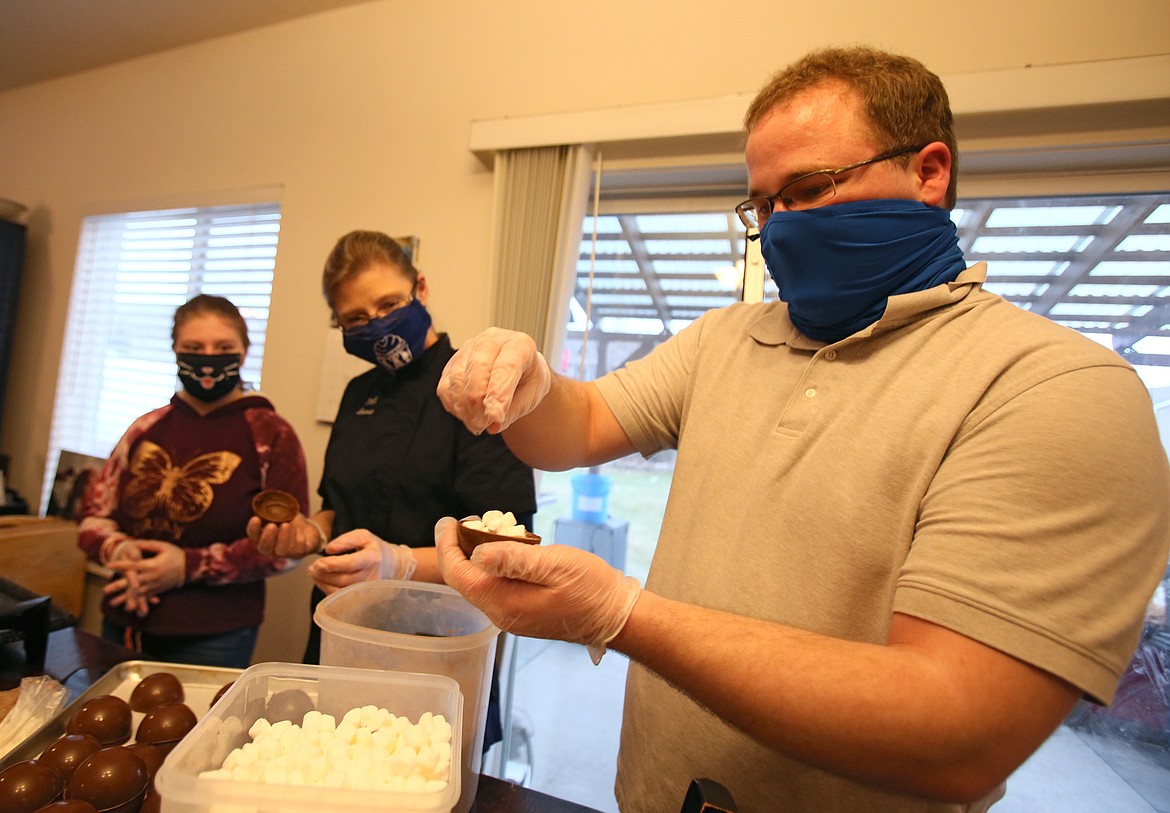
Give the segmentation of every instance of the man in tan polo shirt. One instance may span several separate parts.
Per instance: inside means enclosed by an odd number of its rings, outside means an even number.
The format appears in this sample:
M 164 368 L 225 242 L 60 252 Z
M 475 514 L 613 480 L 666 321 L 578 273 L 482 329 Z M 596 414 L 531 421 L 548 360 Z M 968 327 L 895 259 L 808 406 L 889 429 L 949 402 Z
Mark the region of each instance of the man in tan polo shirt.
M 947 94 L 936 76 L 913 60 L 861 47 L 815 52 L 781 72 L 755 98 L 746 119 L 750 197 L 736 210 L 758 237 L 782 301 L 713 310 L 642 359 L 591 383 L 554 376 L 527 335 L 492 329 L 466 343 L 448 365 L 438 390 L 445 405 L 473 431 L 499 432 L 524 462 L 551 471 L 675 447 L 678 457 L 662 531 L 645 589 L 596 557 L 569 547 L 492 543 L 468 558 L 455 545 L 454 520 L 441 520 L 435 531 L 445 578 L 505 630 L 587 644 L 596 658 L 609 646 L 631 658 L 616 789 L 622 811 L 674 811 L 691 776 L 708 776 L 729 787 L 741 811 L 982 811 L 1002 795 L 1004 780 L 1048 737 L 1081 696 L 1107 704 L 1138 640 L 1143 610 L 1168 560 L 1170 475 L 1147 391 L 1132 368 L 1115 353 L 983 290 L 985 266 L 966 268 L 948 212 L 955 200 L 955 142 Z

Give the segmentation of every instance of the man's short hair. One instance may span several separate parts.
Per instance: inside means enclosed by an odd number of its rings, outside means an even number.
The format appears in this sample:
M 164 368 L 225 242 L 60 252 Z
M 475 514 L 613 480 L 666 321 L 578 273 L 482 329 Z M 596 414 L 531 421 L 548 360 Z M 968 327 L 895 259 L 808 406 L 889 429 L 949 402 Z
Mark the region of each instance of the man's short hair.
M 826 82 L 841 82 L 858 93 L 881 151 L 940 141 L 950 149 L 952 156 L 951 175 L 944 205 L 949 209 L 954 206 L 957 188 L 958 155 L 949 100 L 941 79 L 917 60 L 867 47 L 828 48 L 815 51 L 776 73 L 760 91 L 750 105 L 744 119 L 745 130 L 749 133 L 777 106 L 790 100 L 797 94 Z

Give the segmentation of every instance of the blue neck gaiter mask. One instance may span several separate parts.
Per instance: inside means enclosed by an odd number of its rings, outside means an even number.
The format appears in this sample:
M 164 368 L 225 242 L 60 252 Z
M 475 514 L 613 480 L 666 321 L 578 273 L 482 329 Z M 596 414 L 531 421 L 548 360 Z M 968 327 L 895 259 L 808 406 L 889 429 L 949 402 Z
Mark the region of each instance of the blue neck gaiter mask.
M 947 211 L 915 200 L 880 199 L 843 203 L 804 211 L 772 213 L 761 231 L 761 253 L 783 300 L 788 303 L 790 319 L 801 332 L 817 341 L 837 342 L 876 322 L 884 313 L 890 296 L 925 290 L 954 280 L 966 267 L 958 242 L 957 231 Z
M 408 305 L 358 327 L 343 331 L 343 344 L 346 351 L 350 354 L 376 364 L 386 371 L 392 373 L 417 359 L 423 352 L 428 331 L 432 324 L 430 314 L 416 297 Z

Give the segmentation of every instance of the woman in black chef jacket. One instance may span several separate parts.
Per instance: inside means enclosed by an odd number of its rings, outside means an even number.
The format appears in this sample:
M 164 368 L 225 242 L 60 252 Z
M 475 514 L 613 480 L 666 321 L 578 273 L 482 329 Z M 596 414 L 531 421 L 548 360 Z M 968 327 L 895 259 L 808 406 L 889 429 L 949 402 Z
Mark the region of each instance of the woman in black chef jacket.
M 410 256 L 394 239 L 375 231 L 352 231 L 339 239 L 326 261 L 322 279 L 324 296 L 342 333 L 345 351 L 376 365 L 347 384 L 330 436 L 319 490 L 323 508 L 310 519 L 301 516 L 286 525 L 261 527 L 253 517 L 248 528 L 261 549 L 288 556 L 324 552 L 307 570 L 315 582 L 310 613 L 326 593 L 359 581 L 380 578 L 411 579 L 441 583 L 434 544 L 434 525 L 440 517 L 481 515 L 490 508 L 513 512 L 518 522 L 531 529 L 536 506 L 533 470 L 514 457 L 499 435 L 473 435 L 442 406 L 435 392 L 441 374 L 454 351 L 447 336 L 436 331 L 426 307 L 429 291 L 426 277 L 414 267 Z M 501 733 L 494 679 L 483 748 L 499 740 Z M 319 662 L 320 629 L 312 623 L 304 662 Z

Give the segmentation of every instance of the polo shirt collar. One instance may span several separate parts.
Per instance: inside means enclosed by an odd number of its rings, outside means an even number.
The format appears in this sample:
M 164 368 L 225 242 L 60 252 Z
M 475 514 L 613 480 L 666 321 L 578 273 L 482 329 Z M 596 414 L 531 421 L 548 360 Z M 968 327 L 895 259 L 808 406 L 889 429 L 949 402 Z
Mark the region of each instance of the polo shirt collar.
M 987 263 L 980 262 L 967 268 L 953 281 L 926 290 L 890 297 L 884 314 L 876 322 L 841 341 L 857 340 L 901 326 L 932 310 L 959 302 L 981 287 L 986 279 Z M 772 302 L 749 327 L 749 335 L 759 343 L 772 346 L 786 345 L 794 348 L 814 351 L 828 345 L 804 335 L 793 325 L 787 314 L 787 306 L 780 302 Z

